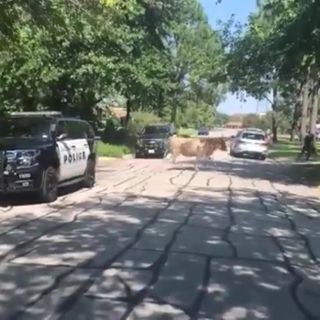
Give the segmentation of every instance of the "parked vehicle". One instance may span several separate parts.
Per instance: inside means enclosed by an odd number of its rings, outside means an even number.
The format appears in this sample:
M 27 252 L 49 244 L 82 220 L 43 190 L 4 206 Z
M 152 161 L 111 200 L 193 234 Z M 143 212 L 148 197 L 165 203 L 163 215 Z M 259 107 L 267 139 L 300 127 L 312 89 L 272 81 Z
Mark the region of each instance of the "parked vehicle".
M 57 199 L 59 187 L 68 185 L 77 182 L 82 182 L 83 186 L 91 188 L 95 182 L 96 152 L 96 139 L 94 130 L 88 122 L 73 118 L 66 118 L 57 112 L 28 112 L 26 113 L 15 113 L 0 119 L 0 194 L 32 192 L 36 192 L 45 202 L 51 202 Z
M 236 137 L 233 138 L 230 145 L 230 155 L 235 157 L 240 156 L 246 157 L 251 157 L 263 160 L 265 160 L 267 156 L 268 150 L 268 143 L 265 133 L 254 130 L 248 130 L 246 129 L 239 132 Z
M 205 134 L 205 136 L 209 135 L 209 129 L 207 127 L 201 126 L 203 127 L 199 127 L 198 130 L 198 135 L 200 136 L 204 136 Z
M 263 130 L 259 128 L 247 128 L 244 130 L 251 131 L 260 132 L 261 133 L 265 133 L 264 130 Z
M 145 127 L 142 131 L 137 140 L 136 147 L 136 158 L 142 158 L 150 156 L 153 156 L 162 158 L 166 156 L 168 148 L 168 141 L 171 136 L 176 134 L 176 131 L 173 125 L 167 124 L 153 124 Z

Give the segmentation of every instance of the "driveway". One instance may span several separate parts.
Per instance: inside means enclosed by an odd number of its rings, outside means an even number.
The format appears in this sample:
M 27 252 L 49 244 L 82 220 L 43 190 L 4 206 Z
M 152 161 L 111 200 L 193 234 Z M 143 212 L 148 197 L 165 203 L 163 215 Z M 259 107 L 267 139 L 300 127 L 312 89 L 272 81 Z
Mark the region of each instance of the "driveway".
M 320 201 L 309 186 L 292 185 L 283 174 L 283 168 L 270 162 L 231 159 L 225 154 L 218 154 L 213 162 L 203 164 L 199 172 L 194 172 L 192 161 L 183 159 L 175 165 L 166 160 L 121 160 L 99 165 L 98 184 L 91 190 L 76 190 L 72 193 L 65 193 L 52 205 L 34 203 L 27 205 L 25 199 L 15 199 L 12 206 L 4 204 L 0 209 L 0 320 L 8 319 L 127 320 L 182 320 L 186 319 L 241 320 L 269 319 L 276 320 L 320 320 Z

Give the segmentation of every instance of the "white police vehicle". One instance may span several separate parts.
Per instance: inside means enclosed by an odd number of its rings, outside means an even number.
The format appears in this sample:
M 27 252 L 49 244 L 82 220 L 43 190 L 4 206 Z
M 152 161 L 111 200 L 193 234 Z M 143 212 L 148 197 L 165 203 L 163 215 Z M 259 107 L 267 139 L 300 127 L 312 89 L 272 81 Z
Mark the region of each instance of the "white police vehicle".
M 94 130 L 88 122 L 79 119 L 63 117 L 60 112 L 23 112 L 13 113 L 0 119 L 0 194 L 4 194 L 24 192 L 37 192 L 45 202 L 52 202 L 57 199 L 59 186 L 64 186 L 78 182 L 82 182 L 83 187 L 91 188 L 95 184 L 96 152 L 96 139 Z

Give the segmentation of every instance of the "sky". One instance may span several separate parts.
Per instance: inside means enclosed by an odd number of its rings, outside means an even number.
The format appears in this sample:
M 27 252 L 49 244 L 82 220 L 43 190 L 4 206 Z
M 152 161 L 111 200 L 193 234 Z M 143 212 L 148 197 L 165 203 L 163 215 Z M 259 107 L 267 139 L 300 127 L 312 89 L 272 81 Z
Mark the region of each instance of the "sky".
M 245 23 L 250 13 L 254 12 L 256 7 L 256 0 L 222 0 L 220 4 L 216 4 L 217 0 L 200 0 L 209 19 L 209 21 L 213 28 L 217 28 L 219 20 L 226 21 L 234 14 L 235 20 L 241 23 Z M 236 97 L 236 95 L 228 94 L 226 97 L 225 101 L 220 104 L 218 108 L 219 111 L 229 114 L 238 113 L 265 112 L 268 107 L 268 103 L 265 101 L 258 101 L 251 97 L 247 97 L 245 103 Z

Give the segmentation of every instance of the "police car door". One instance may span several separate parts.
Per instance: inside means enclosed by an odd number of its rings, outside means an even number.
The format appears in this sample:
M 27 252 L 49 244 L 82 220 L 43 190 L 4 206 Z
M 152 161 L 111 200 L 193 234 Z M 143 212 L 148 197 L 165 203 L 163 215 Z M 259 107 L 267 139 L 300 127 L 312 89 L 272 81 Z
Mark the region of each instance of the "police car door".
M 84 122 L 80 120 L 75 119 L 73 120 L 68 120 L 67 123 L 70 133 L 71 151 L 71 155 L 70 159 L 73 164 L 73 169 L 72 167 L 74 177 L 79 177 L 84 175 L 87 167 L 87 161 L 89 157 L 90 153 L 89 147 L 86 127 Z
M 70 136 L 70 129 L 66 122 L 67 121 L 62 120 L 57 123 L 56 131 L 57 147 L 57 151 L 59 159 L 60 165 L 60 172 L 59 181 L 63 181 L 71 179 L 76 176 L 76 167 L 72 161 L 73 143 Z

